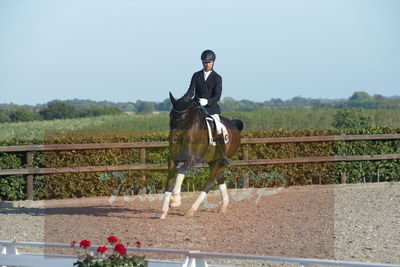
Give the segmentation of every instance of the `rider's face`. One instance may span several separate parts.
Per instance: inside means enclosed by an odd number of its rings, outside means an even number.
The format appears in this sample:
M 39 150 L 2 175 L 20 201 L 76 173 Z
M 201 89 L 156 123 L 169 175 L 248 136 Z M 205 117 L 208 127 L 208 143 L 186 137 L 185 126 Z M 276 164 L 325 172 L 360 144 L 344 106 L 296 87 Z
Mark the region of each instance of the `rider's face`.
M 212 69 L 214 64 L 214 62 L 212 61 L 202 61 L 203 66 L 206 72 L 207 71 L 208 71 Z

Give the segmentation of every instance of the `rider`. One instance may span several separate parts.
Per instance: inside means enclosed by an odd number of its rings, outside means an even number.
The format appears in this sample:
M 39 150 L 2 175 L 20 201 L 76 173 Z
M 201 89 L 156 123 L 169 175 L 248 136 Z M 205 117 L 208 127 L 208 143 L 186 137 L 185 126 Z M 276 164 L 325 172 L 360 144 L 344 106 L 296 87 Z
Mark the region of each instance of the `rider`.
M 221 164 L 226 167 L 230 164 L 226 154 L 225 144 L 219 115 L 221 112 L 217 103 L 220 99 L 222 92 L 222 77 L 217 73 L 213 69 L 214 64 L 216 57 L 215 53 L 211 50 L 205 50 L 201 55 L 202 65 L 203 63 L 203 69 L 193 74 L 188 91 L 184 95 L 183 97 L 187 102 L 195 96 L 199 99 L 200 105 L 205 107 L 210 116 L 214 119 L 217 130 L 217 136 L 216 140 L 217 146 L 221 154 Z

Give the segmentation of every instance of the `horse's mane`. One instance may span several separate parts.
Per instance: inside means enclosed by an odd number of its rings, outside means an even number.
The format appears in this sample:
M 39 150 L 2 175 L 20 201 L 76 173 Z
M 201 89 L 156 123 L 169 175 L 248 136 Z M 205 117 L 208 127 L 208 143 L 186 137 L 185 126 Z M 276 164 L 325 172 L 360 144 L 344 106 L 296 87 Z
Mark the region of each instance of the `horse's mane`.
M 198 119 L 200 122 L 200 129 L 206 128 L 205 122 L 204 120 L 204 116 L 202 113 L 202 111 L 196 108 L 199 104 L 195 99 L 191 99 L 189 100 L 182 98 L 176 100 L 171 111 L 172 117 L 170 122 L 170 126 L 171 130 L 173 128 L 171 124 L 174 119 L 175 116 L 179 116 L 179 114 L 185 113 L 185 120 L 179 122 L 179 128 L 184 129 L 191 129 L 191 127 Z M 200 121 L 204 121 L 203 123 Z
M 193 99 L 187 99 L 182 97 L 182 98 L 177 99 L 174 106 L 174 109 L 178 111 L 182 111 L 187 110 L 193 108 L 195 108 L 197 106 L 197 102 Z

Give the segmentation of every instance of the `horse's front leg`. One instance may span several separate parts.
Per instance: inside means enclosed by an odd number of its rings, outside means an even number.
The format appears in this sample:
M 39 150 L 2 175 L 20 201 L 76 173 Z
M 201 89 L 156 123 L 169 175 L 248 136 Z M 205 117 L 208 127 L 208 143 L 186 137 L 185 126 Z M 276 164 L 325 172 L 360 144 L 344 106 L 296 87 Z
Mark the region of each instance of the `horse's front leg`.
M 175 176 L 176 170 L 175 163 L 173 160 L 169 160 L 168 163 L 168 172 L 164 195 L 163 202 L 160 213 L 157 213 L 155 216 L 156 218 L 165 219 L 168 212 L 169 206 L 170 201 L 172 193 L 171 194 L 172 189 L 173 177 Z
M 172 194 L 171 198 L 170 207 L 179 207 L 181 204 L 181 196 L 180 194 L 183 181 L 188 170 L 188 163 L 186 162 L 182 162 L 181 164 L 177 166 L 176 170 L 176 174 L 175 183 L 172 190 Z
M 157 218 L 164 219 L 166 218 L 170 205 L 172 207 L 177 207 L 181 205 L 181 197 L 180 195 L 182 183 L 186 173 L 187 169 L 187 165 L 186 161 L 182 166 L 177 167 L 174 161 L 169 161 L 169 168 L 166 186 L 166 190 L 164 194 L 163 202 L 161 210 L 161 213 L 156 215 Z M 173 179 L 176 174 L 175 185 Z
M 179 207 L 181 204 L 181 197 L 180 192 L 181 194 L 181 188 L 183 181 L 185 177 L 185 174 L 181 173 L 177 173 L 175 181 L 175 184 L 173 188 L 171 197 L 170 202 L 170 207 Z

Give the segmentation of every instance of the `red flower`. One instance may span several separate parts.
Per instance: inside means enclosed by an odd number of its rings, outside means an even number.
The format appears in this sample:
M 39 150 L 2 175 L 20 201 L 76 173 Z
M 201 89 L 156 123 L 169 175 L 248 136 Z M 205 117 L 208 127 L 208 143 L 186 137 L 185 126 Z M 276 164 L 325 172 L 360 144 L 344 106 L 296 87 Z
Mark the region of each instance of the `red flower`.
M 120 243 L 119 243 L 115 245 L 114 250 L 120 254 L 121 255 L 125 255 L 126 253 L 126 249 L 124 245 Z
M 107 251 L 107 247 L 105 246 L 101 246 L 103 247 L 98 247 L 97 251 L 102 254 Z
M 80 243 L 80 247 L 81 247 L 85 248 L 90 247 L 91 243 L 90 241 L 86 240 L 82 240 Z
M 109 238 L 107 239 L 109 243 L 114 244 L 118 242 L 118 241 L 117 237 L 113 236 L 109 236 L 111 237 L 107 237 Z
M 140 248 L 141 246 L 141 242 L 137 241 L 135 244 L 137 248 Z
M 72 240 L 71 245 L 74 245 L 78 242 L 74 241 L 73 241 Z

